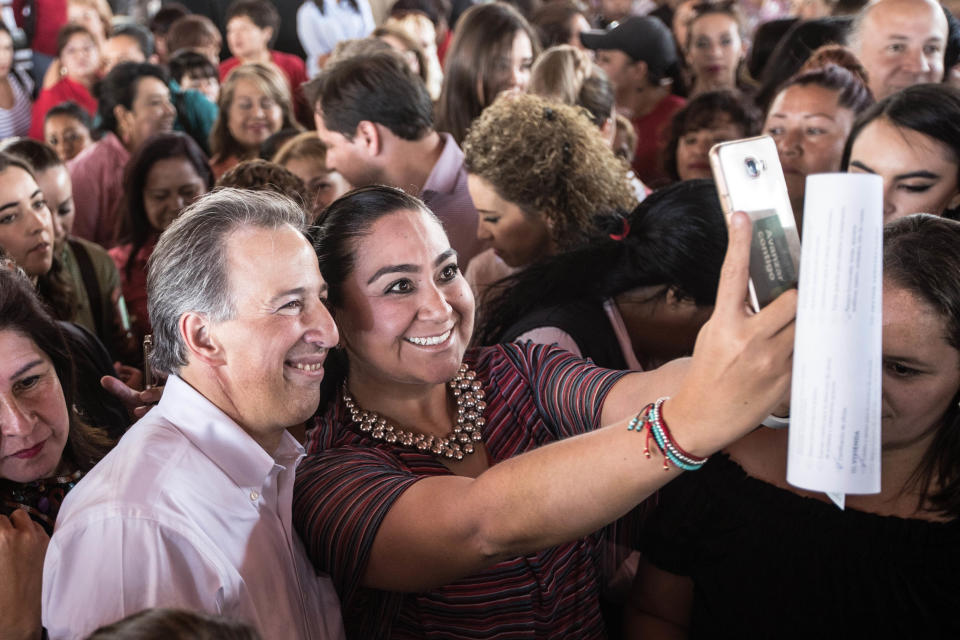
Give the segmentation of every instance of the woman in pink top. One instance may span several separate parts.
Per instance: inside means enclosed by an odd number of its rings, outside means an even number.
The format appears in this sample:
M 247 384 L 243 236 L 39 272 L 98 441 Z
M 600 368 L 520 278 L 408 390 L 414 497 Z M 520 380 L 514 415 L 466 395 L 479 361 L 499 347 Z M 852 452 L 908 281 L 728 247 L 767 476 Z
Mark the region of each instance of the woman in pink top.
M 122 243 L 109 251 L 121 276 L 123 294 L 129 309 L 134 332 L 140 344 L 145 334 L 152 333 L 148 316 L 146 288 L 147 262 L 161 234 L 189 204 L 213 187 L 213 174 L 205 155 L 192 138 L 180 132 L 165 132 L 150 138 L 132 157 L 127 166 L 124 182 L 126 187 L 121 207 L 128 231 L 123 237 Z

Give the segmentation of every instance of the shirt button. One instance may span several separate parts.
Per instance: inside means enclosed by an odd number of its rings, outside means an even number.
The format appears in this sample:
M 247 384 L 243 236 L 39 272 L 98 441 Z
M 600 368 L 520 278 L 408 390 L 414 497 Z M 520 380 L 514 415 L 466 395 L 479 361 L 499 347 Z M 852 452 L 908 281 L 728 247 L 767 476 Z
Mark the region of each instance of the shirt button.
M 259 498 L 259 493 L 256 491 L 251 491 L 250 495 L 250 499 L 253 501 L 257 501 Z

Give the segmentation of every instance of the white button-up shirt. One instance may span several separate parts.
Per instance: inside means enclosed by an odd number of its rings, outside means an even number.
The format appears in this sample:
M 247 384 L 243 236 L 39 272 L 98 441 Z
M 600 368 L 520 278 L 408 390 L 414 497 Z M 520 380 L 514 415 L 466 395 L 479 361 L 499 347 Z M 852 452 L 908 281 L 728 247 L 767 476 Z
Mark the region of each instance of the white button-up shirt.
M 290 522 L 294 472 L 305 451 L 287 432 L 272 457 L 237 424 L 183 380 L 170 375 L 162 399 L 72 491 L 63 502 L 45 560 L 43 576 L 43 622 L 52 638 L 84 638 L 97 628 L 149 607 L 182 608 L 233 617 L 254 625 L 265 639 L 339 639 L 344 637 L 338 598 L 327 575 L 316 575 Z

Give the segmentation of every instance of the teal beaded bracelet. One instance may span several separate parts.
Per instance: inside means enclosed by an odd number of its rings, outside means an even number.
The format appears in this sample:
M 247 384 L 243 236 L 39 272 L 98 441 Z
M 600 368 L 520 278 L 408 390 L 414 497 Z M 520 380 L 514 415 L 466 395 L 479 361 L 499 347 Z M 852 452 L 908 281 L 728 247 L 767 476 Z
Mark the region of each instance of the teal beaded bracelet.
M 664 459 L 664 469 L 669 470 L 670 463 L 683 471 L 695 471 L 701 468 L 706 462 L 708 458 L 696 456 L 687 452 L 680 447 L 673 438 L 665 422 L 662 418 L 662 405 L 669 398 L 663 397 L 643 408 L 630 422 L 627 428 L 640 434 L 646 427 L 647 431 L 646 445 L 644 452 L 647 458 L 651 457 L 649 446 L 651 436 Z

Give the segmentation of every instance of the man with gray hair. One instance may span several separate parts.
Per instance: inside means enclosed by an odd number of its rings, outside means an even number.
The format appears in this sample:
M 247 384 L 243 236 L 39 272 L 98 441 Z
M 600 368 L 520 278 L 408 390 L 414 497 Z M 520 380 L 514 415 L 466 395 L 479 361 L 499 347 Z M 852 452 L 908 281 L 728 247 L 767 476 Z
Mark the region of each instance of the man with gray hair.
M 304 214 L 291 200 L 275 194 L 226 189 L 203 196 L 166 229 L 149 262 L 148 297 L 155 347 L 150 361 L 157 372 L 169 375 L 162 399 L 64 500 L 46 558 L 43 581 L 43 621 L 52 638 L 84 638 L 98 627 L 149 607 L 174 607 L 225 615 L 253 624 L 265 638 L 343 638 L 339 602 L 328 577 L 316 575 L 290 523 L 294 471 L 305 451 L 285 429 L 308 420 L 318 405 L 325 355 L 338 341 L 337 329 L 324 304 L 326 289 L 314 251 L 304 235 Z
M 867 70 L 869 86 L 878 102 L 899 90 L 916 84 L 941 82 L 944 75 L 944 58 L 948 34 L 948 24 L 943 8 L 933 0 L 874 0 L 861 10 L 855 19 L 848 39 L 850 47 Z

